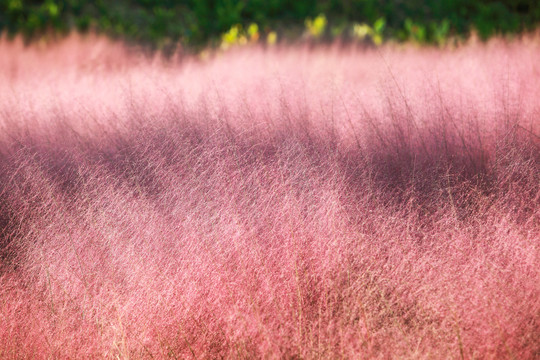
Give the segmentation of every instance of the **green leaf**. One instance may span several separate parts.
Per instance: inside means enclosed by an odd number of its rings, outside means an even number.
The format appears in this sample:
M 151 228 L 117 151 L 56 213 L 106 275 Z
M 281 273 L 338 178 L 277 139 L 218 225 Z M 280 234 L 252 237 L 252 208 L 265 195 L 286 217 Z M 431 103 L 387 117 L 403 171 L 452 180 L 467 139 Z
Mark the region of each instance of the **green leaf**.
M 385 18 L 382 17 L 378 19 L 374 22 L 373 28 L 376 34 L 380 35 L 383 32 L 386 25 L 386 21 Z

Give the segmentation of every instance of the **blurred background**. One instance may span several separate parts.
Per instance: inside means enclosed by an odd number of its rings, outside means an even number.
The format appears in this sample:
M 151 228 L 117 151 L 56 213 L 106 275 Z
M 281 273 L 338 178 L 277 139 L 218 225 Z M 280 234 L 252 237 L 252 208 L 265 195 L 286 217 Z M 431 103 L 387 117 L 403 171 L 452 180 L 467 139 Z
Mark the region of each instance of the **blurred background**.
M 299 1 L 283 0 L 117 0 L 113 1 L 99 0 L 0 0 L 0 31 L 11 36 L 22 34 L 27 41 L 56 37 L 71 31 L 104 33 L 113 37 L 159 49 L 170 49 L 179 46 L 190 49 L 231 45 L 257 41 L 262 42 L 290 41 L 306 38 L 324 42 L 338 38 L 346 40 L 358 39 L 378 45 L 386 41 L 409 41 L 432 44 L 444 44 L 450 39 L 466 38 L 473 32 L 483 39 L 500 34 L 510 35 L 534 30 L 540 20 L 540 0 L 326 0 L 322 1 L 306 0 Z

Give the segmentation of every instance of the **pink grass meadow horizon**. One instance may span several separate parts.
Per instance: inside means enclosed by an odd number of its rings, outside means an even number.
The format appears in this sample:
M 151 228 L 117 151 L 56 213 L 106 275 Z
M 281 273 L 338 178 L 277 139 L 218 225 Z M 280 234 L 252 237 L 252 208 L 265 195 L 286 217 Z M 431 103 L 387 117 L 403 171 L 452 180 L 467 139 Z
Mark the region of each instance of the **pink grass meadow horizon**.
M 540 352 L 540 254 L 540 44 L 537 37 L 466 45 L 451 49 L 416 48 L 411 46 L 364 49 L 343 46 L 243 48 L 215 54 L 207 60 L 186 56 L 171 60 L 139 54 L 103 38 L 74 36 L 47 47 L 0 41 L 0 358 L 505 358 L 534 359 Z

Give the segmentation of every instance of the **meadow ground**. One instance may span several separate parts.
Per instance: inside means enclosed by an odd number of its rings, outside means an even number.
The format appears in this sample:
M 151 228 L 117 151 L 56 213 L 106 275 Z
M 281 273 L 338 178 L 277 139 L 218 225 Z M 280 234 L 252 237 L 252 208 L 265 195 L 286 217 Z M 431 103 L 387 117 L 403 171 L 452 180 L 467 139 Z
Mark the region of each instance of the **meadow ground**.
M 486 44 L 471 43 L 450 49 L 387 46 L 376 49 L 340 46 L 247 47 L 213 55 L 204 61 L 195 57 L 146 57 L 102 38 L 73 36 L 54 45 L 25 47 L 19 42 L 0 41 L 0 358 L 268 358 L 535 359 L 540 352 L 540 41 L 536 36 L 513 41 L 493 40 Z

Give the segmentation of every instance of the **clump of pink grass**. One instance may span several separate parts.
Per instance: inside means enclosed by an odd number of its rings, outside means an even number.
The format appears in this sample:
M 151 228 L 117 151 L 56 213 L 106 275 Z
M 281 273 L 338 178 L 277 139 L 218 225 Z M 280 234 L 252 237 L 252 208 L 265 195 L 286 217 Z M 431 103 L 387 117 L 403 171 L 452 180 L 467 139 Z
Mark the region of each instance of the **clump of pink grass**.
M 4 41 L 0 42 L 0 358 L 536 358 L 540 352 L 540 250 L 540 49 L 537 38 L 464 45 L 454 49 L 398 48 L 365 49 L 335 46 L 308 49 L 300 47 L 246 48 L 213 55 L 208 61 L 186 56 L 168 60 L 136 54 L 104 39 L 72 37 L 44 48 Z

